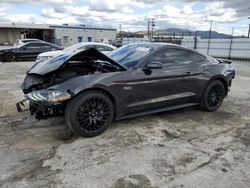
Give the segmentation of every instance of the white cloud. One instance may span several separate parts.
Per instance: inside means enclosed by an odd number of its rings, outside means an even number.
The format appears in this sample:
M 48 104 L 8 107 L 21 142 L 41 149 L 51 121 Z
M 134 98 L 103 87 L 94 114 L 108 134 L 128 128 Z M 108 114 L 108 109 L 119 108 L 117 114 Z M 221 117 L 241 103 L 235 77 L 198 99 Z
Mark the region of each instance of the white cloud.
M 180 14 L 181 9 L 175 7 L 170 5 L 165 5 L 164 7 L 163 5 L 163 10 L 167 16 L 168 15 L 170 17 L 178 17 Z
M 87 6 L 67 6 L 69 7 L 65 7 L 65 11 L 69 13 L 71 13 L 75 15 L 84 15 L 88 14 L 89 10 L 89 7 Z
M 192 7 L 188 5 L 185 5 L 183 8 L 183 13 L 188 15 L 193 13 Z
M 161 29 L 172 27 L 186 28 L 194 30 L 199 29 L 209 30 L 209 20 L 214 20 L 215 23 L 220 24 L 234 22 L 240 19 L 244 14 L 238 12 L 242 9 L 243 5 L 240 6 L 232 0 L 225 1 L 193 0 L 177 0 L 173 1 L 169 0 L 81 0 L 80 2 L 76 0 L 41 0 L 37 1 L 31 0 L 0 0 L 0 21 L 6 20 L 12 22 L 30 22 L 39 23 L 60 24 L 64 23 L 75 24 L 83 24 L 95 26 L 108 26 L 118 28 L 121 23 L 123 29 L 132 31 L 137 30 L 147 30 L 147 18 L 154 17 L 156 22 L 156 28 Z M 15 4 L 18 4 L 24 8 L 28 7 L 27 5 L 32 4 L 33 6 L 46 5 L 40 12 L 32 14 L 7 14 L 7 10 L 6 7 L 11 7 Z M 204 5 L 200 10 L 194 9 L 194 5 L 198 3 Z M 239 0 L 236 2 L 245 2 L 246 6 L 250 7 L 250 1 L 244 0 Z M 144 11 L 137 11 L 141 9 Z M 187 2 L 184 5 L 183 2 Z
M 68 14 L 57 12 L 56 13 L 54 9 L 43 9 L 41 10 L 42 16 L 50 18 L 56 18 L 60 19 L 66 17 L 67 15 Z
M 133 7 L 145 9 L 152 8 L 153 6 L 153 4 L 150 4 L 138 1 L 135 1 L 131 2 L 131 4 Z
M 7 10 L 7 8 L 5 7 L 0 7 L 0 16 L 6 15 L 5 14 Z
M 89 10 L 92 11 L 99 11 L 116 12 L 120 12 L 125 10 L 126 12 L 129 8 L 128 4 L 129 5 L 132 1 L 133 0 L 118 0 L 120 1 L 114 0 L 90 0 L 89 5 Z
M 41 0 L 37 1 L 31 0 L 1 0 L 2 5 L 3 4 L 10 5 L 25 5 L 30 4 L 28 5 L 33 4 L 34 5 L 42 4 L 49 5 L 47 4 L 52 5 L 71 5 L 75 2 L 78 2 L 75 0 Z

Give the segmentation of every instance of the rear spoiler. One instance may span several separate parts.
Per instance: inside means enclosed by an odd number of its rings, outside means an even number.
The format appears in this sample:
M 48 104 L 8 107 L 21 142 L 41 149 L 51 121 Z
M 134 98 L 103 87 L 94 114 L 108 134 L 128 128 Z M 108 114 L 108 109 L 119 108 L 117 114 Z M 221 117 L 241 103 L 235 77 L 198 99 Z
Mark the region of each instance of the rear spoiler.
M 220 62 L 218 63 L 231 64 L 232 62 L 226 59 L 216 59 Z

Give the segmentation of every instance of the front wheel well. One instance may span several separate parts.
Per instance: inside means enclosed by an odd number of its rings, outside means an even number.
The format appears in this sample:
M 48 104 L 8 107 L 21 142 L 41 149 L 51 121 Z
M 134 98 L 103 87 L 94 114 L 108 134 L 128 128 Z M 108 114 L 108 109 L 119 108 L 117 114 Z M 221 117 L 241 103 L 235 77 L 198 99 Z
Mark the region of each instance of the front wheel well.
M 101 93 L 104 94 L 110 98 L 113 104 L 115 116 L 116 116 L 117 109 L 116 105 L 116 101 L 113 95 L 108 91 L 104 89 L 100 88 L 89 88 L 84 90 L 83 90 L 78 93 L 74 96 L 74 98 L 83 93 L 91 91 L 96 91 Z

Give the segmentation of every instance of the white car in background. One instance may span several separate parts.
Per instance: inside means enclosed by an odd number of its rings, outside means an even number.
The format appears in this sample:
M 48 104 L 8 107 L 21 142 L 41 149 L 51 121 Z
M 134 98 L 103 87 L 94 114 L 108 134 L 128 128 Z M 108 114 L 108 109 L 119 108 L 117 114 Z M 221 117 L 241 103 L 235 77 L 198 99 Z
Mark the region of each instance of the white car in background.
M 80 51 L 85 50 L 90 48 L 94 48 L 99 51 L 105 54 L 117 48 L 114 46 L 102 43 L 92 42 L 81 42 L 66 48 L 62 50 L 52 51 L 47 52 L 39 54 L 36 60 L 36 62 L 40 62 L 54 57 L 65 53 L 72 52 Z
M 15 48 L 17 46 L 19 46 L 23 45 L 29 42 L 44 42 L 44 41 L 37 39 L 29 38 L 25 38 L 27 39 L 17 39 L 15 43 L 14 44 Z

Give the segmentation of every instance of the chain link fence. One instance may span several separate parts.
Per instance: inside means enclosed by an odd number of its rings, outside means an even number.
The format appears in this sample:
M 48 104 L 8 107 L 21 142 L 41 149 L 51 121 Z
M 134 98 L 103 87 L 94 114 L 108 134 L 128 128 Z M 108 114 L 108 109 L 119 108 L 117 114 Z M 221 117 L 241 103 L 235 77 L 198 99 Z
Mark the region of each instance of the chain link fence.
M 250 60 L 250 38 L 248 38 L 248 28 L 231 28 L 227 30 L 226 29 L 222 30 L 223 29 L 213 28 L 221 31 L 220 32 L 220 33 L 224 33 L 226 35 L 216 36 L 218 37 L 211 35 L 211 38 L 203 38 L 199 37 L 199 33 L 198 32 L 196 36 L 190 38 L 186 38 L 182 39 L 181 44 L 183 46 L 195 49 L 205 54 L 210 55 L 214 57 L 230 59 L 245 60 Z

